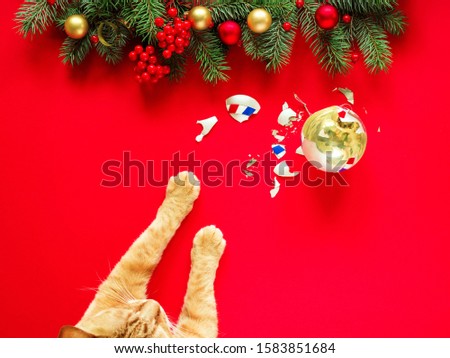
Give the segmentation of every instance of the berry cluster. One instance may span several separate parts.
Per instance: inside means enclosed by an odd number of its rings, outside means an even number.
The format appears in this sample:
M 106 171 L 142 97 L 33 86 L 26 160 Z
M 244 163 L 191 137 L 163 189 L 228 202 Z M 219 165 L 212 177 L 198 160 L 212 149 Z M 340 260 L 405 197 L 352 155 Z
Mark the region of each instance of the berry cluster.
M 159 48 L 163 49 L 162 56 L 166 59 L 170 59 L 173 53 L 182 54 L 189 45 L 190 43 L 191 31 L 190 33 L 191 25 L 189 21 L 183 20 L 177 17 L 178 12 L 176 8 L 170 8 L 167 13 L 171 19 L 166 24 L 163 18 L 155 18 L 155 25 L 163 29 L 156 34 Z
M 146 82 L 156 83 L 162 78 L 170 73 L 170 66 L 163 66 L 160 64 L 156 55 L 156 50 L 154 46 L 147 46 L 145 50 L 142 45 L 136 45 L 133 51 L 129 52 L 129 59 L 134 62 L 137 61 L 137 63 L 134 69 L 136 75 L 136 79 L 139 83 Z
M 170 73 L 170 67 L 166 65 L 161 64 L 157 56 L 158 48 L 162 51 L 161 56 L 167 60 L 171 58 L 173 53 L 182 54 L 190 43 L 191 31 L 191 23 L 188 21 L 184 21 L 177 16 L 178 12 L 176 8 L 171 8 L 166 12 L 170 20 L 166 23 L 164 19 L 159 17 L 155 19 L 155 25 L 163 29 L 155 35 L 158 42 L 158 47 L 150 45 L 145 48 L 141 45 L 135 46 L 134 50 L 129 53 L 129 59 L 134 62 L 137 62 L 134 70 L 136 74 L 136 79 L 139 83 L 146 82 L 156 83 L 162 78 Z

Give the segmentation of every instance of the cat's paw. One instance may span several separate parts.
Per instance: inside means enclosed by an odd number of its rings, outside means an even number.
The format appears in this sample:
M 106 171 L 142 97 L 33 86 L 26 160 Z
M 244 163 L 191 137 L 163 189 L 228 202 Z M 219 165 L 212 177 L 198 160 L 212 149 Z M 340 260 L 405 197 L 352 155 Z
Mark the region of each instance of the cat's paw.
M 192 172 L 182 171 L 177 176 L 171 177 L 167 186 L 166 197 L 172 197 L 190 202 L 194 202 L 199 195 L 200 191 L 200 182 L 196 176 Z
M 213 226 L 208 226 L 200 230 L 195 236 L 194 241 L 193 249 L 192 253 L 194 257 L 202 256 L 211 257 L 219 260 L 223 253 L 227 242 L 223 238 L 223 234 L 219 229 L 212 225 Z

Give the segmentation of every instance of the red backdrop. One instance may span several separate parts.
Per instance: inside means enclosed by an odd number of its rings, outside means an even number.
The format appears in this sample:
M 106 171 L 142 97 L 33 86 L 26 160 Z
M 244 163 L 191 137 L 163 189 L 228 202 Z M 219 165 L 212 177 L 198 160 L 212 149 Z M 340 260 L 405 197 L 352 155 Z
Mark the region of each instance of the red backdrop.
M 94 295 L 85 288 L 96 287 L 153 217 L 164 196 L 164 188 L 138 187 L 134 179 L 131 187 L 101 188 L 101 165 L 107 159 L 120 159 L 126 150 L 136 159 L 156 161 L 158 174 L 161 163 L 179 150 L 184 158 L 192 150 L 199 160 L 216 159 L 223 163 L 267 151 L 272 143 L 271 131 L 284 101 L 295 104 L 291 95 L 296 92 L 313 110 L 344 102 L 339 95 L 330 91 L 340 85 L 355 90 L 357 106 L 369 132 L 369 145 L 362 162 L 344 175 L 350 186 L 283 188 L 273 201 L 265 184 L 250 189 L 238 186 L 239 174 L 231 187 L 204 188 L 193 211 L 168 248 L 150 286 L 149 293 L 162 304 L 172 317 L 179 315 L 189 272 L 189 252 L 195 231 L 206 225 L 217 224 L 229 242 L 218 272 L 216 285 L 221 337 L 450 337 L 450 250 L 448 222 L 448 134 L 450 130 L 448 117 L 449 47 L 443 38 L 447 32 L 447 23 L 436 20 L 436 8 L 443 2 L 400 2 L 411 23 L 405 36 L 392 42 L 396 60 L 389 74 L 370 76 L 359 62 L 349 76 L 332 78 L 322 71 L 302 39 L 298 37 L 291 63 L 281 74 L 265 74 L 263 65 L 251 62 L 238 47 L 229 54 L 231 82 L 213 87 L 202 82 L 197 66 L 190 66 L 186 79 L 178 85 L 164 82 L 146 91 L 133 82 L 131 65 L 127 61 L 117 67 L 107 66 L 93 54 L 83 66 L 73 69 L 59 63 L 58 52 L 63 35 L 55 31 L 31 41 L 20 38 L 13 29 L 13 14 L 21 1 L 4 2 L 0 16 L 2 40 L 0 130 L 0 224 L 1 316 L 0 337 L 54 337 L 62 324 L 76 324 Z M 223 103 L 228 96 L 241 93 L 253 96 L 262 104 L 261 114 L 241 126 L 229 117 Z M 195 122 L 215 114 L 220 122 L 200 145 L 193 140 L 201 128 Z

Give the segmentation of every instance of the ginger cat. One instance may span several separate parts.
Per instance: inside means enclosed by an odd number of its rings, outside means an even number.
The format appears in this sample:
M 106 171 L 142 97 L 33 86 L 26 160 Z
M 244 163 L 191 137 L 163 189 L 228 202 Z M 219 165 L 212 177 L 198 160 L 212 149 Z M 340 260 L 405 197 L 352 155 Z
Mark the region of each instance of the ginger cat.
M 63 326 L 58 337 L 67 338 L 114 337 L 152 338 L 189 337 L 218 337 L 218 322 L 214 289 L 214 282 L 217 268 L 225 247 L 225 241 L 220 230 L 211 225 L 202 229 L 195 236 L 191 253 L 192 264 L 182 310 L 176 325 L 171 323 L 160 304 L 146 297 L 147 284 L 166 247 L 185 217 L 189 214 L 200 191 L 199 182 L 192 173 L 182 172 L 176 177 L 171 178 L 167 187 L 166 197 L 158 211 L 155 219 L 151 224 L 131 246 L 107 278 L 99 287 L 95 297 L 82 318 L 75 326 Z

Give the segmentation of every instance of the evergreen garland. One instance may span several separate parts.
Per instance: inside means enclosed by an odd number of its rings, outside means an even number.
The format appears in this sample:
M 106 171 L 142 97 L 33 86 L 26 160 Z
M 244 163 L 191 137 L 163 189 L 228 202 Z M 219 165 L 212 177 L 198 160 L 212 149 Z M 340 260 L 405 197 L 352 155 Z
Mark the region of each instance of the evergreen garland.
M 315 11 L 326 1 L 306 0 L 301 8 L 297 8 L 294 0 L 218 0 L 214 1 L 180 0 L 58 0 L 52 6 L 45 0 L 25 0 L 16 15 L 19 33 L 23 36 L 41 34 L 52 25 L 62 28 L 68 16 L 75 14 L 83 14 L 89 23 L 89 34 L 82 39 L 76 40 L 69 37 L 62 43 L 60 55 L 64 62 L 73 65 L 81 63 L 93 48 L 109 63 L 115 64 L 122 60 L 126 46 L 133 41 L 156 45 L 156 33 L 161 30 L 155 25 L 155 19 L 159 17 L 167 20 L 166 10 L 171 7 L 176 7 L 181 17 L 194 6 L 201 4 L 209 8 L 215 25 L 213 29 L 202 31 L 193 31 L 191 41 L 186 54 L 175 54 L 163 63 L 171 68 L 170 79 L 178 80 L 185 74 L 186 55 L 190 55 L 199 64 L 205 80 L 214 83 L 228 80 L 226 72 L 229 68 L 226 60 L 227 46 L 223 45 L 217 33 L 217 25 L 227 20 L 233 20 L 240 24 L 242 31 L 242 45 L 246 54 L 253 59 L 264 61 L 268 71 L 277 71 L 289 63 L 298 28 L 323 68 L 332 74 L 339 73 L 346 74 L 352 66 L 351 54 L 359 49 L 364 58 L 364 62 L 369 72 L 386 71 L 392 63 L 392 53 L 387 35 L 400 35 L 404 32 L 406 23 L 404 16 L 397 8 L 397 0 L 329 0 L 328 3 L 336 7 L 340 16 L 347 14 L 351 16 L 351 23 L 345 23 L 341 20 L 333 30 L 323 30 L 316 24 Z M 254 34 L 247 25 L 247 16 L 255 8 L 264 8 L 272 15 L 273 22 L 269 30 L 262 34 Z M 91 43 L 90 39 L 92 35 L 98 35 L 100 26 L 102 36 L 106 42 Z M 292 26 L 292 31 L 285 31 L 282 25 L 288 21 Z

